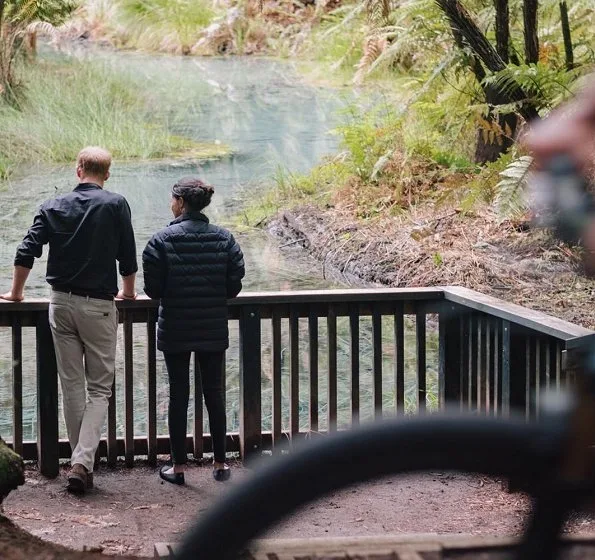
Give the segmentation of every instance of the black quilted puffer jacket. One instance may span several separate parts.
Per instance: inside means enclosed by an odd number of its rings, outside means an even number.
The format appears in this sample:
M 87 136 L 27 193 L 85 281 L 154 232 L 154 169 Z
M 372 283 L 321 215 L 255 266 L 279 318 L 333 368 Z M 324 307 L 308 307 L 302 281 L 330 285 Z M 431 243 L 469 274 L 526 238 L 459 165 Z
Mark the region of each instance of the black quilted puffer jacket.
M 222 351 L 228 347 L 227 299 L 234 297 L 240 292 L 245 271 L 242 251 L 231 233 L 226 229 L 210 224 L 208 218 L 200 212 L 182 214 L 167 227 L 155 233 L 145 248 L 142 256 L 145 288 L 145 293 L 153 299 L 160 299 L 157 335 L 157 348 L 165 352 L 206 351 Z

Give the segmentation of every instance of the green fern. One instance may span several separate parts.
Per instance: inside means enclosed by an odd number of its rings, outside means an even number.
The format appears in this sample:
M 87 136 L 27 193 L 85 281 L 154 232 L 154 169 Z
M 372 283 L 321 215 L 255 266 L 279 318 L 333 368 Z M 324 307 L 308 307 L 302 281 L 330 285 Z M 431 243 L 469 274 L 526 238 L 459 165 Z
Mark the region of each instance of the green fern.
M 500 216 L 505 217 L 520 217 L 526 212 L 527 207 L 523 192 L 525 192 L 533 158 L 529 156 L 521 156 L 508 165 L 500 174 L 501 180 L 496 186 L 495 206 Z
M 388 24 L 391 11 L 391 0 L 364 0 L 364 4 L 369 23 L 372 27 L 376 27 Z
M 14 65 L 19 52 L 23 45 L 23 38 L 30 31 L 34 31 L 34 24 L 44 24 L 48 26 L 53 26 L 61 24 L 72 14 L 79 4 L 77 0 L 5 0 L 0 19 L 0 95 L 17 107 L 18 103 L 17 97 L 18 84 L 15 77 Z
M 417 73 L 423 74 L 427 68 L 431 73 L 434 52 L 439 53 L 446 39 L 448 30 L 437 16 L 438 12 L 432 0 L 404 0 L 387 13 L 390 3 L 379 0 L 365 2 L 368 18 L 367 35 L 363 42 L 363 53 L 356 67 L 355 83 L 360 83 L 373 72 L 388 71 L 394 75 L 399 72 L 412 70 L 415 64 Z M 421 52 L 425 55 L 423 60 L 417 55 Z
M 40 21 L 58 25 L 64 22 L 74 11 L 79 6 L 80 2 L 76 0 L 8 0 L 5 5 L 4 12 L 4 24 L 12 26 L 27 25 L 36 21 Z
M 484 85 L 492 85 L 507 94 L 512 93 L 516 87 L 520 86 L 527 95 L 531 104 L 539 110 L 552 108 L 571 95 L 573 83 L 585 72 L 585 67 L 580 67 L 568 72 L 564 67 L 554 67 L 540 62 L 536 64 L 518 66 L 510 65 L 502 71 L 487 77 L 484 81 Z

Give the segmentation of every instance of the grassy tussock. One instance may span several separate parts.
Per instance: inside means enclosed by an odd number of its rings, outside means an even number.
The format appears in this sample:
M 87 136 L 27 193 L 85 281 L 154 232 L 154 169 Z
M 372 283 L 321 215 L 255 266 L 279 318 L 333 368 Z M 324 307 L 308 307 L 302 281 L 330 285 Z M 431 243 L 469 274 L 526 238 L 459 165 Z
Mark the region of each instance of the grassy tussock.
M 64 39 L 73 38 L 85 34 L 96 40 L 106 41 L 116 47 L 121 48 L 182 54 L 188 54 L 208 26 L 220 15 L 209 0 L 86 0 L 71 20 L 59 30 Z
M 149 159 L 190 151 L 196 153 L 198 146 L 188 139 L 170 135 L 166 129 L 150 121 L 151 106 L 146 92 L 133 79 L 100 64 L 89 65 L 81 62 L 63 63 L 41 60 L 36 64 L 23 69 L 24 96 L 18 108 L 5 104 L 0 104 L 0 177 L 6 177 L 15 166 L 26 163 L 57 162 L 68 162 L 73 160 L 82 146 L 91 144 L 107 146 L 115 158 L 124 159 L 136 158 Z
M 201 30 L 207 27 L 213 20 L 216 14 L 207 0 L 120 0 L 116 3 L 122 17 L 122 22 L 125 26 L 127 36 L 123 37 L 129 45 L 139 49 L 174 51 L 178 49 L 184 54 L 188 54 L 191 48 L 198 39 Z
M 328 158 L 306 174 L 295 174 L 279 168 L 273 178 L 274 185 L 249 204 L 242 216 L 243 222 L 250 227 L 263 222 L 266 216 L 274 216 L 282 209 L 307 204 L 330 205 L 361 218 L 373 218 L 387 213 L 391 215 L 399 214 L 421 201 L 433 200 L 437 202 L 455 199 L 459 202 L 466 195 L 466 185 L 477 177 L 488 178 L 465 154 L 469 143 L 445 143 L 445 133 L 431 135 L 431 124 L 426 122 L 422 111 L 429 112 L 425 103 L 420 111 L 413 108 L 406 114 L 400 114 L 389 106 L 378 106 L 372 110 L 361 111 L 351 108 L 344 117 L 344 124 L 335 130 L 340 138 L 340 152 L 337 156 Z M 497 182 L 498 176 L 493 167 L 489 180 Z M 415 121 L 418 125 L 413 134 L 409 132 Z

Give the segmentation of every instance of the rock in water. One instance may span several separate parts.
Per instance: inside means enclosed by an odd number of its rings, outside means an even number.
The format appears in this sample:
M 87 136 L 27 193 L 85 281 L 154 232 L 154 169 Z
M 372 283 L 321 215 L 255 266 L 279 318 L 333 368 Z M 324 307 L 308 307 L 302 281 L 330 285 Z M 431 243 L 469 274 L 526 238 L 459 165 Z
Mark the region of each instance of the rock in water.
M 20 485 L 24 484 L 25 480 L 24 475 L 24 465 L 22 457 L 9 448 L 4 441 L 0 437 L 0 504 L 9 493 Z

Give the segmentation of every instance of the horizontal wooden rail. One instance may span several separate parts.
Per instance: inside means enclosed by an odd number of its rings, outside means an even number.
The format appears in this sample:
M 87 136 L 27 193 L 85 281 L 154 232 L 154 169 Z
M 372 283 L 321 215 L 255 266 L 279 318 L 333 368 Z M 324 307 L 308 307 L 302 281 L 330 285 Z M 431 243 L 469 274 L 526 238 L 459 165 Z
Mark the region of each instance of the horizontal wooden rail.
M 282 448 L 288 448 L 291 441 L 302 440 L 325 436 L 328 431 L 320 431 L 315 433 L 302 431 L 292 434 L 288 431 L 282 431 L 280 435 L 280 441 L 276 444 Z M 194 437 L 190 435 L 187 436 L 186 445 L 187 451 L 197 460 L 203 460 L 203 453 L 213 453 L 212 440 L 210 433 L 204 433 L 202 437 L 202 450 L 199 454 L 194 453 L 196 443 Z M 147 438 L 143 436 L 135 436 L 132 441 L 135 457 L 144 458 L 149 457 L 149 448 L 147 444 Z M 22 456 L 25 460 L 37 460 L 37 441 L 23 441 Z M 228 452 L 240 453 L 240 432 L 232 432 L 227 434 L 226 444 Z M 168 455 L 170 451 L 169 436 L 158 436 L 155 441 L 155 450 L 158 455 Z M 262 431 L 261 436 L 262 451 L 270 451 L 275 447 L 272 431 Z M 70 446 L 68 440 L 60 439 L 58 443 L 58 452 L 61 459 L 70 458 Z M 115 451 L 117 456 L 126 459 L 126 441 L 123 437 L 115 439 Z M 108 443 L 106 439 L 102 439 L 97 450 L 97 460 L 106 457 Z
M 554 337 L 567 342 L 567 348 L 573 348 L 585 342 L 584 336 L 595 337 L 595 333 L 588 329 L 549 315 L 545 313 L 527 308 L 511 303 L 505 302 L 496 298 L 462 287 L 443 287 L 442 292 L 445 300 L 461 305 L 470 310 L 474 310 L 498 318 L 503 319 L 542 334 Z
M 483 414 L 506 415 L 514 408 L 523 410 L 528 419 L 539 416 L 545 389 L 558 389 L 571 380 L 574 351 L 595 338 L 595 333 L 582 327 L 469 290 L 457 287 L 433 288 L 365 289 L 244 293 L 229 302 L 229 317 L 232 334 L 226 369 L 233 400 L 227 413 L 234 423 L 228 435 L 229 451 L 238 451 L 245 457 L 271 448 L 275 453 L 299 439 L 391 415 L 431 410 L 451 404 Z M 9 334 L 12 365 L 6 375 L 12 378 L 10 409 L 1 413 L 12 418 L 12 443 L 27 459 L 38 459 L 42 474 L 56 476 L 59 459 L 70 457 L 68 442 L 58 440 L 58 374 L 48 320 L 48 300 L 34 299 L 16 303 L 0 302 L 0 324 Z M 158 454 L 169 452 L 169 438 L 158 433 L 158 408 L 162 427 L 168 398 L 164 372 L 155 343 L 158 302 L 141 296 L 136 301 L 117 301 L 123 336 L 117 378 L 108 411 L 107 434 L 97 453 L 113 465 L 120 456 L 132 467 L 137 456 L 146 456 L 154 465 Z M 23 430 L 28 361 L 27 336 L 34 326 L 37 362 L 36 443 Z M 194 412 L 188 450 L 198 459 L 211 450 L 210 436 L 203 433 L 203 401 L 199 367 L 195 364 Z M 142 422 L 144 434 L 139 436 L 138 422 Z

